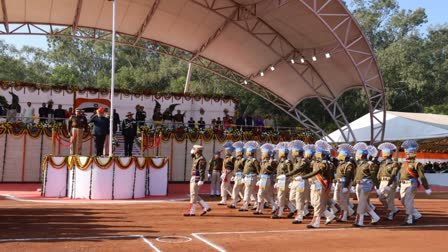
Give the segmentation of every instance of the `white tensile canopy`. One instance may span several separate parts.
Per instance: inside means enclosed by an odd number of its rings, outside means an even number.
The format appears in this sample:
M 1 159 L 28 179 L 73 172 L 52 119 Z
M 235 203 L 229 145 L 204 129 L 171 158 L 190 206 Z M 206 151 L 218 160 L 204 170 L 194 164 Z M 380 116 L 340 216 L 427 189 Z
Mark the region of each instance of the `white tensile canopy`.
M 381 74 L 370 46 L 356 21 L 340 0 L 116 0 L 116 29 L 120 44 L 150 50 L 186 61 L 194 66 L 207 69 L 261 96 L 294 118 L 314 133 L 322 137 L 327 134 L 302 111 L 298 108 L 299 102 L 309 98 L 317 98 L 330 115 L 338 128 L 349 124 L 337 100 L 345 91 L 355 88 L 363 89 L 368 99 L 371 122 L 380 122 L 380 127 L 371 130 L 371 140 L 381 139 L 384 119 L 374 114 L 374 109 L 385 110 L 385 92 Z M 112 31 L 112 3 L 108 0 L 1 0 L 0 11 L 0 35 L 19 34 L 36 34 L 52 36 L 66 36 L 109 41 L 111 36 L 100 32 Z M 349 140 L 353 139 L 350 128 L 344 137 Z
M 419 113 L 409 113 L 403 112 L 387 111 L 386 118 L 386 125 L 384 141 L 401 141 L 409 139 L 430 139 L 448 137 L 448 116 L 444 115 Z M 368 114 L 367 114 L 350 123 L 350 125 L 358 141 L 370 141 L 370 119 Z M 329 136 L 336 142 L 344 142 L 339 130 L 332 132 Z

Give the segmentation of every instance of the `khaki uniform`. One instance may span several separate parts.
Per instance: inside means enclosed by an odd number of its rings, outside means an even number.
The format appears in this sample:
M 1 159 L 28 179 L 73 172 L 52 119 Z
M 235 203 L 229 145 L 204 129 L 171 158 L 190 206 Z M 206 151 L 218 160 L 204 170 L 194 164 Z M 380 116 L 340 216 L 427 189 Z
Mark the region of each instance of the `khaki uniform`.
M 260 165 L 258 160 L 254 158 L 250 158 L 246 160 L 244 167 L 243 174 L 245 182 L 244 183 L 244 204 L 242 208 L 243 210 L 247 210 L 252 195 L 256 200 L 257 195 L 254 189 L 254 188 L 257 182 L 257 176 L 259 173 L 260 169 Z
M 242 189 L 244 184 L 242 180 L 242 173 L 245 165 L 246 159 L 245 159 L 241 157 L 236 157 L 234 164 L 233 174 L 234 178 L 234 185 L 232 191 L 232 201 L 233 199 L 232 205 L 235 206 L 236 204 L 240 199 L 240 193 Z M 239 177 L 238 173 L 239 174 L 241 175 Z
M 319 218 L 325 212 L 327 203 L 329 189 L 330 183 L 329 185 L 331 175 L 329 171 L 330 169 L 330 164 L 324 160 L 320 160 L 322 161 L 317 161 L 313 163 L 312 168 L 312 172 L 301 177 L 304 179 L 310 178 L 310 182 L 311 184 L 310 188 L 311 192 L 311 202 L 313 206 L 314 210 L 314 216 Z M 318 177 L 323 180 L 325 184 L 322 184 Z
M 279 207 L 280 208 L 284 208 L 288 203 L 288 199 L 287 195 L 288 195 L 287 187 L 289 183 L 287 178 L 284 184 L 286 186 L 282 187 L 280 184 L 280 180 L 277 181 L 278 186 L 277 189 L 277 203 Z M 284 161 L 280 161 L 277 167 L 277 177 L 281 175 L 286 175 L 292 171 L 293 169 L 292 163 L 288 160 L 282 160 Z
M 419 185 L 418 178 L 420 178 L 422 184 L 425 189 L 429 189 L 429 185 L 425 176 L 423 166 L 421 163 L 415 162 L 415 160 L 407 160 L 401 165 L 400 174 L 400 190 L 401 202 L 404 207 L 406 211 L 406 215 L 416 215 L 417 211 L 414 206 L 414 200 L 415 194 Z
M 190 203 L 195 204 L 199 201 L 203 200 L 199 197 L 198 190 L 199 192 L 199 187 L 197 183 L 200 181 L 204 181 L 205 179 L 206 163 L 206 159 L 201 155 L 197 157 L 193 157 L 192 172 L 191 171 L 192 176 L 190 180 Z
M 356 170 L 356 174 L 354 178 L 354 182 L 356 185 L 356 193 L 358 201 L 357 214 L 364 214 L 369 212 L 372 210 L 368 202 L 369 200 L 369 195 L 374 185 L 376 180 L 374 176 L 376 167 L 376 165 L 370 162 L 365 161 L 361 161 L 358 166 Z
M 293 180 L 290 190 L 290 195 L 289 199 L 291 202 L 295 202 L 296 209 L 298 213 L 298 217 L 301 221 L 305 213 L 305 202 L 309 201 L 310 197 L 310 183 L 306 178 L 300 181 Z M 311 162 L 306 159 L 299 158 L 295 161 L 293 165 L 293 170 L 286 176 L 303 176 L 311 172 Z
M 276 160 L 268 159 L 261 162 L 261 166 L 259 186 L 257 197 L 258 203 L 257 212 L 262 213 L 264 208 L 264 203 L 267 202 L 272 206 L 275 205 L 273 197 L 273 181 L 277 165 Z
M 221 182 L 221 188 L 220 186 L 221 191 L 222 203 L 226 202 L 227 200 L 228 195 L 232 195 L 232 192 L 231 179 L 233 171 L 236 158 L 232 156 L 228 155 L 224 158 L 223 162 L 222 175 L 223 178 Z
M 220 187 L 221 173 L 223 165 L 223 159 L 221 158 L 216 158 L 218 159 L 213 158 L 209 163 L 209 167 L 208 174 L 210 174 L 210 183 L 211 181 L 210 190 L 210 195 L 220 195 Z
M 395 179 L 400 168 L 398 163 L 389 159 L 382 162 L 379 169 L 377 178 L 379 182 L 379 188 L 381 192 L 379 198 L 385 208 L 390 212 L 395 211 L 395 203 L 394 205 L 395 192 L 397 185 Z M 389 186 L 391 191 L 384 190 L 385 186 Z
M 348 211 L 349 206 L 349 202 L 350 190 L 343 192 L 343 188 L 349 189 L 351 186 L 351 181 L 354 175 L 354 167 L 351 162 L 347 162 L 341 161 L 336 169 L 335 181 L 336 183 L 333 198 L 335 202 L 339 205 L 342 211 Z
M 69 118 L 68 125 L 68 130 L 71 134 L 70 143 L 71 141 L 70 150 L 70 155 L 81 155 L 82 153 L 82 147 L 84 131 L 88 132 L 88 122 L 86 117 L 81 115 L 79 116 L 74 115 Z

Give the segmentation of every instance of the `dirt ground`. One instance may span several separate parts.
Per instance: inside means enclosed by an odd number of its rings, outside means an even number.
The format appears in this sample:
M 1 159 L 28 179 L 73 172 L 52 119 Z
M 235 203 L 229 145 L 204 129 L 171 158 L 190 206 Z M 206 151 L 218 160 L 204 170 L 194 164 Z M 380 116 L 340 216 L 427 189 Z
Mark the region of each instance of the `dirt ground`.
M 0 251 L 159 251 L 317 251 L 328 249 L 335 251 L 419 251 L 423 250 L 434 251 L 446 251 L 446 236 L 448 229 L 448 193 L 435 193 L 431 197 L 421 194 L 417 194 L 416 206 L 425 216 L 414 225 L 406 228 L 399 225 L 404 220 L 403 209 L 397 199 L 397 203 L 401 211 L 393 222 L 381 221 L 379 225 L 362 228 L 352 228 L 353 216 L 347 224 L 333 223 L 329 225 L 321 225 L 321 229 L 313 230 L 306 229 L 306 225 L 311 219 L 306 219 L 305 224 L 291 225 L 291 219 L 271 220 L 267 208 L 263 216 L 253 215 L 251 211 L 243 212 L 217 205 L 217 198 L 208 199 L 213 210 L 205 216 L 185 217 L 181 216 L 189 204 L 185 201 L 112 203 L 96 202 L 76 202 L 18 201 L 0 197 Z M 373 197 L 372 201 L 377 207 L 377 213 L 384 214 L 377 199 Z

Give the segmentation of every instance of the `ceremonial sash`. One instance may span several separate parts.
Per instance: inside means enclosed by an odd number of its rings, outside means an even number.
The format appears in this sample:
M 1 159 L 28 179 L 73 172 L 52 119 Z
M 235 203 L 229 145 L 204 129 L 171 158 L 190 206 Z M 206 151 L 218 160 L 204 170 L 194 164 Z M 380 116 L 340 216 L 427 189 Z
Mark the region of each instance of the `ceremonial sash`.
M 328 180 L 326 184 L 325 182 L 321 175 L 319 174 L 317 174 L 316 177 L 319 181 L 324 187 L 325 191 L 328 192 L 329 190 L 329 185 Z
M 409 168 L 408 162 L 405 162 L 404 165 L 407 173 L 417 181 L 417 189 L 420 185 L 420 183 L 418 179 L 418 175 L 411 171 Z

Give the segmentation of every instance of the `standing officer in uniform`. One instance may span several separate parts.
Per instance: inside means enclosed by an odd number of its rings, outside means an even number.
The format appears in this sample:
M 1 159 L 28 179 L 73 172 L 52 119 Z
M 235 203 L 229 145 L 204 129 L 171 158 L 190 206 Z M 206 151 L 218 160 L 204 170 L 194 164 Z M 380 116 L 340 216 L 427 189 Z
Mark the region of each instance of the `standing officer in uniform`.
M 211 197 L 215 196 L 219 197 L 220 195 L 220 181 L 221 173 L 223 165 L 223 160 L 220 156 L 220 151 L 215 151 L 214 156 L 210 162 L 209 161 L 208 178 L 209 178 L 211 182 L 210 191 L 210 195 Z
M 340 217 L 335 221 L 340 222 L 347 222 L 349 207 L 349 202 L 351 182 L 354 176 L 354 165 L 349 161 L 354 152 L 354 148 L 348 144 L 341 144 L 338 148 L 338 156 L 337 158 L 339 161 L 336 171 L 335 181 L 336 183 L 333 198 L 335 202 L 339 205 L 341 212 Z
M 199 187 L 203 185 L 205 179 L 206 165 L 206 160 L 202 153 L 203 153 L 203 146 L 199 145 L 194 145 L 191 151 L 192 156 L 193 154 L 192 170 L 191 172 L 192 176 L 190 182 L 190 206 L 188 210 L 183 216 L 195 216 L 196 203 L 199 203 L 203 210 L 201 216 L 205 215 L 208 212 L 212 210 L 208 205 L 199 195 Z
M 313 168 L 312 172 L 307 174 L 303 176 L 297 176 L 296 179 L 299 180 L 311 178 L 310 180 L 311 184 L 311 200 L 314 210 L 314 214 L 311 223 L 307 225 L 307 228 L 319 228 L 321 216 L 326 212 L 327 201 L 331 183 L 330 179 L 331 175 L 329 173 L 330 167 L 329 163 L 325 159 L 325 153 L 330 152 L 331 146 L 327 142 L 322 140 L 318 140 L 315 144 L 316 148 L 316 160 L 311 167 Z
M 244 196 L 243 200 L 244 202 L 243 206 L 238 211 L 248 211 L 249 203 L 250 205 L 251 196 L 254 196 L 256 199 L 256 194 L 254 188 L 257 182 L 257 177 L 260 171 L 260 163 L 255 157 L 256 150 L 259 146 L 258 142 L 254 141 L 249 141 L 245 143 L 244 147 L 246 151 L 247 160 L 246 160 L 243 171 L 244 181 Z M 255 202 L 255 206 L 258 204 Z
M 103 155 L 104 145 L 106 137 L 109 132 L 109 118 L 105 118 L 104 107 L 100 107 L 96 110 L 96 114 L 92 116 L 91 120 L 90 118 L 90 123 L 93 123 L 94 127 L 93 128 L 93 134 L 95 138 L 95 142 L 96 156 L 101 156 Z
M 273 187 L 272 182 L 274 179 L 275 174 L 277 165 L 275 160 L 273 159 L 273 155 L 275 146 L 269 143 L 265 143 L 260 147 L 262 155 L 261 168 L 260 175 L 260 179 L 257 183 L 258 188 L 259 187 L 257 196 L 258 200 L 257 210 L 253 214 L 263 214 L 265 202 L 269 203 L 274 208 L 276 208 L 275 203 L 273 199 Z
M 379 190 L 377 190 L 377 193 L 381 202 L 388 213 L 386 219 L 392 221 L 394 217 L 399 211 L 399 209 L 395 207 L 394 199 L 397 185 L 396 181 L 396 177 L 400 167 L 398 163 L 392 159 L 392 156 L 397 147 L 393 143 L 386 142 L 379 145 L 377 149 L 381 150 L 381 154 L 384 160 L 380 165 L 378 173 L 377 178 L 380 183 L 379 186 Z
M 282 218 L 284 208 L 287 206 L 290 210 L 288 217 L 289 218 L 293 217 L 296 210 L 295 205 L 291 203 L 288 199 L 289 199 L 287 189 L 289 182 L 286 174 L 290 173 L 293 169 L 291 161 L 287 158 L 289 151 L 288 146 L 290 142 L 281 142 L 276 145 L 276 150 L 278 151 L 279 161 L 276 172 L 277 176 L 277 182 L 276 186 L 277 190 L 277 200 L 278 208 L 276 212 L 270 217 L 273 219 L 277 219 Z
M 416 162 L 416 154 L 418 146 L 417 142 L 414 140 L 407 140 L 400 146 L 405 150 L 406 156 L 406 161 L 402 163 L 400 171 L 400 188 L 401 204 L 405 207 L 406 215 L 405 221 L 401 225 L 412 225 L 423 216 L 421 214 L 414 206 L 414 199 L 417 189 L 420 185 L 419 178 L 423 186 L 427 195 L 431 195 L 432 191 L 429 187 L 427 180 L 424 174 L 424 167 L 420 162 Z
M 136 138 L 137 132 L 137 121 L 132 117 L 134 113 L 128 112 L 125 119 L 122 121 L 121 130 L 122 128 L 122 133 L 124 137 L 125 143 L 124 150 L 125 148 L 125 156 L 132 156 L 132 152 L 135 136 Z
M 308 207 L 305 203 L 308 200 L 310 192 L 310 184 L 307 179 L 301 179 L 301 177 L 311 172 L 312 160 L 314 155 L 315 149 L 314 144 L 308 144 L 303 146 L 303 150 L 302 153 L 304 153 L 303 158 L 299 159 L 301 157 L 296 157 L 293 167 L 292 171 L 286 175 L 287 177 L 292 176 L 299 176 L 294 178 L 294 183 L 290 190 L 295 190 L 295 197 L 294 199 L 296 203 L 297 215 L 295 219 L 291 224 L 298 224 L 302 223 L 304 217 L 309 214 Z M 297 156 L 300 150 L 301 143 L 297 143 L 296 141 L 291 142 L 293 146 L 289 145 L 292 149 L 293 156 Z M 300 144 L 299 146 L 295 146 L 295 144 Z
M 378 156 L 378 151 L 376 147 L 372 145 L 368 145 L 370 146 L 367 146 L 368 154 L 368 161 L 370 161 L 372 174 L 371 173 L 372 180 L 374 187 L 375 192 L 379 191 L 376 189 L 379 188 L 379 182 L 377 178 L 378 176 L 379 167 Z M 374 210 L 377 208 L 371 203 L 370 198 L 370 193 L 369 195 L 368 202 L 370 207 Z
M 358 200 L 358 205 L 356 211 L 357 213 L 354 225 L 352 226 L 360 227 L 364 227 L 364 214 L 368 213 L 372 217 L 371 224 L 376 225 L 380 220 L 380 218 L 370 206 L 369 203 L 369 195 L 374 185 L 373 175 L 375 171 L 375 167 L 372 162 L 367 161 L 368 151 L 368 147 L 365 143 L 361 142 L 354 145 L 354 149 L 356 150 L 356 159 L 358 163 L 356 170 L 356 174 L 354 180 L 356 184 L 356 193 Z
M 295 190 L 295 197 L 291 199 L 296 201 L 296 207 L 297 215 L 295 219 L 291 224 L 298 224 L 302 223 L 304 217 L 309 214 L 308 207 L 305 203 L 309 199 L 310 189 L 310 185 L 307 179 L 301 179 L 301 177 L 311 172 L 312 161 L 313 155 L 314 157 L 315 148 L 313 144 L 303 145 L 302 146 L 303 142 L 299 140 L 295 140 L 290 143 L 290 148 L 292 151 L 292 155 L 296 158 L 293 162 L 293 170 L 285 176 L 289 177 L 298 175 L 294 179 L 293 183 L 291 187 L 291 195 Z M 304 156 L 301 158 L 302 154 Z
M 232 154 L 234 149 L 232 145 L 234 143 L 230 141 L 227 141 L 223 146 L 225 149 L 225 157 L 223 161 L 222 169 L 221 182 L 221 194 L 222 200 L 217 204 L 220 205 L 226 205 L 228 195 L 232 195 L 231 179 L 234 168 L 235 161 L 236 159 Z
M 287 174 L 286 175 L 287 178 L 297 174 L 298 173 L 296 173 L 302 162 L 303 158 L 303 148 L 305 145 L 304 141 L 298 140 L 294 140 L 288 144 L 288 149 L 291 153 L 293 158 L 292 163 L 292 171 Z M 290 191 L 289 196 L 289 201 L 295 205 L 298 212 L 296 198 L 298 181 L 294 180 L 293 181 L 289 183 L 289 187 Z
M 244 182 L 243 181 L 243 172 L 246 160 L 243 158 L 244 148 L 244 143 L 240 141 L 236 142 L 232 145 L 235 148 L 236 158 L 234 163 L 233 176 L 234 185 L 232 191 L 232 203 L 227 207 L 230 208 L 236 208 L 236 204 L 240 201 L 240 191 L 242 190 Z
M 83 115 L 82 111 L 83 110 L 79 108 L 75 110 L 75 115 L 73 115 L 69 118 L 68 125 L 68 131 L 71 138 L 70 139 L 71 144 L 70 147 L 70 155 L 81 155 L 82 153 L 82 138 L 85 130 L 87 133 L 89 129 L 88 126 L 87 118 Z

